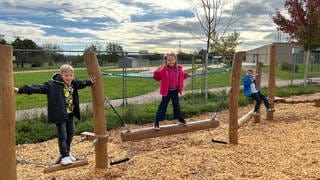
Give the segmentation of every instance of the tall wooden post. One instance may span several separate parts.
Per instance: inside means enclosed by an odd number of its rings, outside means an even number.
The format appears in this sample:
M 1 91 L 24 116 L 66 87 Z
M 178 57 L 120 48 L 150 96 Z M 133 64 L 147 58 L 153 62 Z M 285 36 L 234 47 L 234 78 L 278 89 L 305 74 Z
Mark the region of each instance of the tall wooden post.
M 95 52 L 88 52 L 84 54 L 84 58 L 87 69 L 89 75 L 94 75 L 96 78 L 96 82 L 91 87 L 92 100 L 93 110 L 94 128 L 94 132 L 96 137 L 102 137 L 106 136 L 106 122 L 105 115 L 104 98 L 105 98 L 104 94 L 104 90 L 103 79 L 102 74 L 100 70 Z M 95 148 L 95 154 L 96 168 L 103 168 L 107 167 L 108 163 L 107 154 L 107 145 L 105 141 L 101 141 L 99 140 L 96 145 Z
M 11 180 L 17 179 L 16 170 L 16 155 L 15 153 L 16 149 L 15 142 L 16 144 L 15 133 L 15 113 L 16 109 L 15 100 L 15 96 L 13 86 L 13 51 L 12 46 L 6 45 L 0 45 L 0 78 L 1 76 L 0 85 L 0 100 L 1 104 L 0 109 L 0 148 L 1 146 L 0 155 L 0 179 L 4 179 Z
M 233 61 L 231 79 L 231 89 L 230 93 L 231 95 L 230 99 L 229 114 L 229 142 L 233 144 L 238 144 L 238 104 L 240 85 L 240 78 L 241 68 L 243 57 L 243 53 L 237 52 L 234 57 Z
M 273 109 L 274 107 L 275 89 L 275 81 L 276 73 L 275 75 L 276 65 L 276 47 L 275 45 L 271 45 L 270 50 L 270 57 L 269 72 L 268 89 L 268 94 L 270 105 Z M 274 112 L 267 112 L 267 115 L 266 119 L 269 120 L 273 120 L 274 118 Z
M 256 84 L 259 89 L 261 88 L 262 68 L 260 63 L 258 61 L 256 68 L 256 74 L 259 76 L 256 76 Z M 254 122 L 256 123 L 260 123 L 261 119 L 261 116 L 254 116 Z

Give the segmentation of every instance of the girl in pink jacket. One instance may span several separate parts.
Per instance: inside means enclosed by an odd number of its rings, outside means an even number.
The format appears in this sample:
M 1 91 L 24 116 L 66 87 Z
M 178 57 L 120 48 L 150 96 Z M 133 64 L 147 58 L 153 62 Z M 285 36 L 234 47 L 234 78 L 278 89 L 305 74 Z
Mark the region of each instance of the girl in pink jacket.
M 170 98 L 173 106 L 174 118 L 179 120 L 180 124 L 186 125 L 186 122 L 183 117 L 180 110 L 179 97 L 178 93 L 182 94 L 182 92 L 184 85 L 184 79 L 191 76 L 186 72 L 182 71 L 182 66 L 177 64 L 176 55 L 172 53 L 165 56 L 164 65 L 162 65 L 156 69 L 153 74 L 153 78 L 157 81 L 160 81 L 160 92 L 162 99 L 157 111 L 155 124 L 154 128 L 158 130 L 160 129 L 159 122 L 164 120 L 165 118 L 167 108 Z

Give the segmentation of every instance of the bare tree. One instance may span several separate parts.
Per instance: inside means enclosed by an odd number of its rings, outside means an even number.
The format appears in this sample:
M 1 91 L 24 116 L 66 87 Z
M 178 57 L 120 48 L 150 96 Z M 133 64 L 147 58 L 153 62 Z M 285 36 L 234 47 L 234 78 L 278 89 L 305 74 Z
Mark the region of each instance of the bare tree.
M 194 12 L 200 26 L 202 35 L 198 36 L 197 38 L 206 42 L 206 50 L 204 56 L 203 69 L 202 67 L 203 75 L 203 79 L 201 93 L 205 94 L 205 98 L 207 99 L 208 93 L 208 80 L 207 76 L 208 58 L 208 54 L 210 51 L 210 43 L 212 40 L 212 36 L 214 35 L 216 39 L 219 39 L 225 35 L 233 21 L 233 16 L 234 10 L 232 9 L 229 17 L 225 20 L 223 19 L 224 7 L 223 0 L 202 0 L 195 2 L 193 2 Z

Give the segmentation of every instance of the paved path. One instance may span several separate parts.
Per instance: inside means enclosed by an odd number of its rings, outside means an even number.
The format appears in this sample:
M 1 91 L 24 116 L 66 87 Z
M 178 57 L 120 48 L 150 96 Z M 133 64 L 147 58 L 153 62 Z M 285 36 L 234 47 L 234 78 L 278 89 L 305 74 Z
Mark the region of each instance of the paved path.
M 127 101 L 128 104 L 146 104 L 160 101 L 161 97 L 159 93 L 159 89 L 155 90 L 157 91 L 150 92 L 146 94 L 134 97 L 128 98 Z M 19 120 L 26 119 L 34 117 L 38 117 L 42 114 L 46 114 L 47 112 L 47 108 L 32 108 L 34 109 L 18 110 L 16 112 L 16 118 L 17 122 Z M 276 82 L 277 87 L 281 87 L 290 86 L 292 81 L 288 80 L 283 80 L 277 79 Z M 268 85 L 268 74 L 263 72 L 262 77 L 262 81 L 261 86 L 263 87 L 267 87 Z M 117 99 L 115 100 L 111 100 L 111 104 L 115 107 L 122 105 L 123 101 L 123 99 Z M 89 103 L 83 103 L 81 104 L 80 105 L 80 109 L 83 110 L 91 109 L 93 104 Z M 208 91 L 213 92 L 220 92 L 229 88 L 230 87 L 220 87 L 222 88 L 217 88 L 211 89 Z M 303 80 L 293 80 L 293 85 L 301 85 L 303 84 Z M 251 68 L 251 66 L 244 66 L 241 68 L 246 69 Z M 191 93 L 191 91 L 187 91 L 183 94 L 190 93 Z M 196 90 L 192 92 L 200 92 L 200 90 Z

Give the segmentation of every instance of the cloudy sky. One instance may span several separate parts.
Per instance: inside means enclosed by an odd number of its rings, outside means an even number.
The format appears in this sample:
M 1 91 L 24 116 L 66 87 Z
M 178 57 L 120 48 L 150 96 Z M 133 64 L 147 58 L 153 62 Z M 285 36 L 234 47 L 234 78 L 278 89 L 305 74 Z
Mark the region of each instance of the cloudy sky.
M 17 36 L 30 39 L 34 41 L 39 45 L 51 43 L 59 45 L 62 49 L 69 50 L 82 50 L 93 43 L 98 44 L 103 47 L 108 42 L 114 42 L 119 44 L 123 47 L 125 51 L 132 51 L 147 50 L 150 52 L 177 52 L 180 47 L 182 51 L 189 52 L 193 52 L 205 47 L 204 37 L 200 35 L 202 31 L 195 15 L 195 11 L 200 0 L 83 0 L 0 0 L 0 35 L 6 40 L 10 42 Z M 276 0 L 220 0 L 224 3 L 223 8 L 224 12 L 217 30 L 222 30 L 225 23 L 229 18 L 233 8 L 233 23 L 229 28 L 229 32 L 237 31 L 240 32 L 240 41 L 243 43 L 236 49 L 241 50 L 248 50 L 276 41 L 280 39 L 270 15 L 274 14 L 276 8 L 282 9 L 284 1 Z

